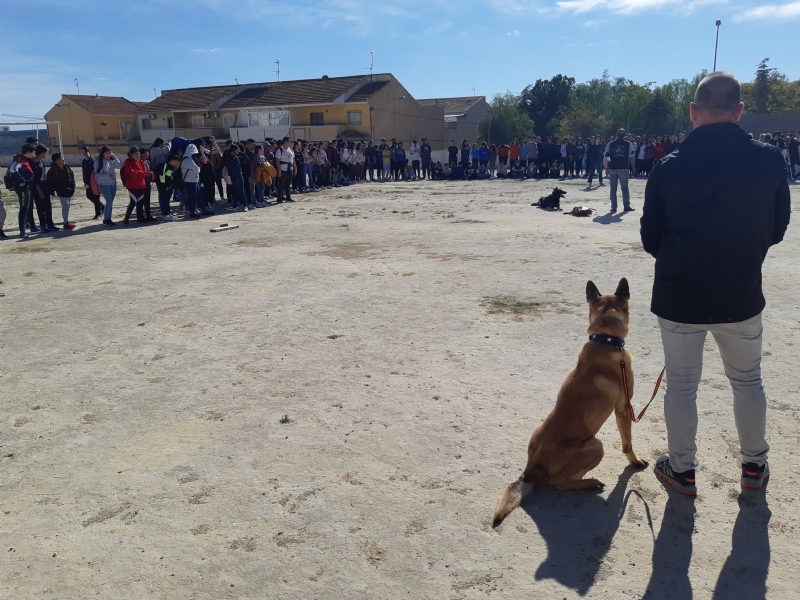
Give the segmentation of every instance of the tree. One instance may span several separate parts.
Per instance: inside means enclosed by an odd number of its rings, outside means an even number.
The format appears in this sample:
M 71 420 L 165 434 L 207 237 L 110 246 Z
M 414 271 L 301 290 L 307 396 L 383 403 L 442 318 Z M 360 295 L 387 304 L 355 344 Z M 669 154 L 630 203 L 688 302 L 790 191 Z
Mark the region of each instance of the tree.
M 519 105 L 535 124 L 534 130 L 537 135 L 544 136 L 552 134 L 559 126 L 559 118 L 570 108 L 575 80 L 576 79 L 559 74 L 548 80 L 539 79 L 535 83 L 524 88 L 519 99 Z
M 773 75 L 777 70 L 766 66 L 770 58 L 764 58 L 757 66 L 754 83 L 753 92 L 753 100 L 755 104 L 755 112 L 760 113 L 767 113 L 772 95 L 773 79 Z
M 484 120 L 479 123 L 479 133 L 481 141 L 498 144 L 507 143 L 515 138 L 519 140 L 531 136 L 534 129 L 534 123 L 527 114 L 521 110 L 518 96 L 509 91 L 504 94 L 497 94 L 492 99 Z
M 580 136 L 584 138 L 595 135 L 600 135 L 605 137 L 609 128 L 608 120 L 595 109 L 585 106 L 575 106 L 565 113 L 560 120 L 559 127 L 556 133 L 557 137 L 567 137 Z
M 643 110 L 644 120 L 644 128 L 649 136 L 658 136 L 671 133 L 670 124 L 670 104 L 664 97 L 660 89 L 655 91 L 653 98 Z

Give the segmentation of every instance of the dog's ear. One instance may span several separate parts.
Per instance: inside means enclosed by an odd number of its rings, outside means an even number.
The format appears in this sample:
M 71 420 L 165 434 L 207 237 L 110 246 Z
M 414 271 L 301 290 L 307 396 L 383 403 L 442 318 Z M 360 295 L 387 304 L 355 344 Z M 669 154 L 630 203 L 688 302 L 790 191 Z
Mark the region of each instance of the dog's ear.
M 622 278 L 619 283 L 617 288 L 615 292 L 615 296 L 620 299 L 628 300 L 630 298 L 629 287 L 628 282 L 626 278 Z
M 586 289 L 586 293 L 587 301 L 590 302 L 597 298 L 601 295 L 598 289 L 591 280 L 587 282 Z

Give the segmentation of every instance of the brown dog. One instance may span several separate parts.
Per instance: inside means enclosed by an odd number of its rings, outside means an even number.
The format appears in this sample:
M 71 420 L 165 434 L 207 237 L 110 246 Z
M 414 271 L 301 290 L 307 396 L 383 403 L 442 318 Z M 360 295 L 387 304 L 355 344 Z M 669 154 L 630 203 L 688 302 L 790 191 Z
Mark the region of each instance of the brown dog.
M 493 527 L 497 527 L 520 503 L 536 484 L 549 484 L 560 490 L 601 489 L 605 484 L 594 478 L 583 479 L 584 475 L 600 463 L 604 454 L 602 442 L 595 436 L 613 411 L 622 441 L 622 450 L 632 465 L 643 468 L 648 463 L 637 458 L 632 448 L 631 421 L 627 398 L 623 388 L 621 361 L 624 354 L 629 392 L 632 397 L 634 377 L 631 365 L 632 357 L 624 347 L 624 339 L 628 333 L 629 315 L 629 288 L 627 280 L 622 278 L 614 295 L 602 296 L 592 281 L 587 282 L 586 293 L 589 306 L 590 339 L 580 351 L 577 365 L 568 375 L 559 392 L 555 407 L 533 434 L 528 447 L 528 462 L 522 476 L 509 486 L 499 501 L 494 516 Z

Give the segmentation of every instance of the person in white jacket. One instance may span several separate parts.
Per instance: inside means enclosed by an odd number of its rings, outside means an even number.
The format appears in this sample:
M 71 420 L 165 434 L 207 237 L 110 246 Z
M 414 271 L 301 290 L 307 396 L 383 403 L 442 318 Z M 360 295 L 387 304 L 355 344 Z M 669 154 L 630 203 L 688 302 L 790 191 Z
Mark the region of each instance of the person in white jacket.
M 419 181 L 422 177 L 421 166 L 421 148 L 419 145 L 417 140 L 413 140 L 408 152 L 415 178 Z
M 111 219 L 114 200 L 117 188 L 116 183 L 116 170 L 121 168 L 122 164 L 113 153 L 108 146 L 103 146 L 100 151 L 98 157 L 94 163 L 95 176 L 96 182 L 106 202 L 104 212 L 103 226 L 114 226 L 115 224 Z
M 201 212 L 197 209 L 201 193 L 199 183 L 200 167 L 196 162 L 195 157 L 199 157 L 199 152 L 197 148 L 194 144 L 188 144 L 180 165 L 183 188 L 186 194 L 187 202 L 187 206 L 186 215 L 191 218 L 199 218 Z

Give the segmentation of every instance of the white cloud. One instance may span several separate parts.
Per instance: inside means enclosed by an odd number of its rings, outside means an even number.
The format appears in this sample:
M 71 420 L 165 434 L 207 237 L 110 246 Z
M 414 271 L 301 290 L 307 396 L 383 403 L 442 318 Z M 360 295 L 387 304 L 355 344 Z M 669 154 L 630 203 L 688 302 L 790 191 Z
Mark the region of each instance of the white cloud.
M 519 36 L 520 34 L 521 33 L 517 30 L 513 30 L 506 33 L 506 36 L 510 37 Z
M 589 20 L 584 23 L 584 27 L 589 28 L 594 28 L 599 27 L 605 24 L 607 20 L 603 19 L 599 19 L 595 20 Z
M 734 21 L 738 22 L 749 20 L 768 20 L 773 21 L 800 18 L 800 1 L 794 1 L 786 4 L 774 5 L 766 5 L 748 9 L 734 17 Z
M 557 0 L 556 5 L 558 10 L 563 13 L 581 14 L 593 11 L 603 11 L 623 15 L 629 15 L 647 11 L 662 10 L 672 8 L 680 8 L 682 14 L 689 14 L 693 12 L 700 6 L 727 3 L 728 0 L 617 0 L 613 2 L 606 0 Z
M 191 50 L 191 52 L 202 53 L 214 53 L 219 52 L 222 50 L 219 48 L 213 48 L 209 49 L 203 48 L 196 48 Z

